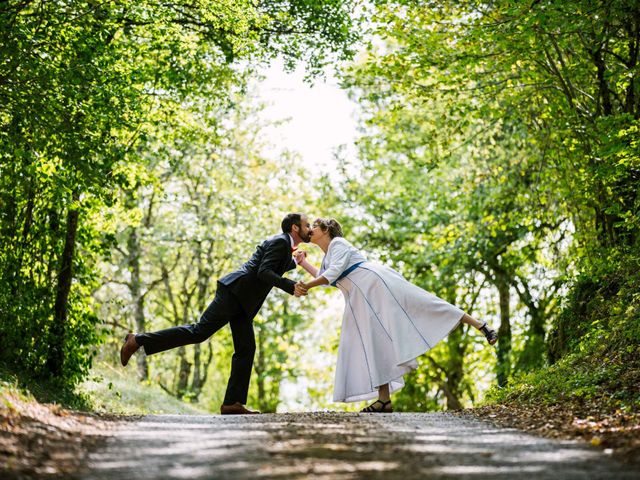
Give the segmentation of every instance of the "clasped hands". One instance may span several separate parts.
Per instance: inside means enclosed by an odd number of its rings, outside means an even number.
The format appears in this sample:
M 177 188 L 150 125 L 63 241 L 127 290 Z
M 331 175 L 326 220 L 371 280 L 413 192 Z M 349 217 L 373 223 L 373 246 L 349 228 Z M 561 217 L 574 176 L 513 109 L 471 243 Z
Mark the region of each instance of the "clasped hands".
M 294 289 L 294 296 L 298 297 L 305 296 L 307 295 L 308 289 L 304 283 L 305 282 L 299 281 L 295 284 Z
M 297 250 L 294 254 L 296 264 L 300 265 L 306 258 L 307 252 L 303 250 Z
M 296 297 L 307 296 L 308 288 L 304 282 L 298 281 L 294 287 L 294 294 Z M 303 250 L 297 250 L 294 254 L 296 264 L 300 265 L 306 260 L 307 252 Z
M 301 280 L 295 284 L 294 290 L 294 294 L 296 297 L 307 296 L 308 289 L 305 284 Z M 299 250 L 294 253 L 296 263 L 299 265 L 306 259 L 306 251 L 302 250 Z

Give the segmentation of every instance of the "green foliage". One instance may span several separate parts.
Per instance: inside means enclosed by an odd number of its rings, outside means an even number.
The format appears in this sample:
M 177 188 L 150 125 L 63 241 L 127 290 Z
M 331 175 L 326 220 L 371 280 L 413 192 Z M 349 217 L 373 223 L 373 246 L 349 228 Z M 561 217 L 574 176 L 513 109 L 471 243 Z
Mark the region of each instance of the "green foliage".
M 605 267 L 618 272 L 623 283 L 631 275 L 619 263 L 638 249 L 639 228 L 637 120 L 640 116 L 640 83 L 637 78 L 639 13 L 638 4 L 621 0 L 599 4 L 579 0 L 539 2 L 375 2 L 365 53 L 344 73 L 343 84 L 360 104 L 362 135 L 357 144 L 363 168 L 345 179 L 342 186 L 342 200 L 366 219 L 367 228 L 360 228 L 358 240 L 419 284 L 463 307 L 476 289 L 477 316 L 486 319 L 495 311 L 500 319 L 496 364 L 497 381 L 502 386 L 544 366 L 546 346 L 575 334 L 584 335 L 597 330 L 584 308 L 574 313 L 559 308 L 560 295 L 570 289 L 568 298 L 593 298 L 587 282 L 597 288 L 602 277 L 592 273 Z M 438 378 L 438 366 L 424 362 L 413 378 Z M 457 386 L 460 369 L 448 365 L 442 381 Z M 452 361 L 456 354 L 433 352 L 438 365 Z M 442 398 L 443 388 L 420 393 Z M 572 350 L 563 344 L 554 360 Z M 477 376 L 470 368 L 464 375 Z
M 91 396 L 87 392 L 79 391 L 72 387 L 66 382 L 59 379 L 44 379 L 35 376 L 30 372 L 11 370 L 3 367 L 0 371 L 0 395 L 4 392 L 6 392 L 18 395 L 26 400 L 33 400 L 43 403 L 53 403 L 58 404 L 65 408 L 83 411 L 92 411 L 94 406 Z
M 637 411 L 640 407 L 640 309 L 640 272 L 637 256 L 630 255 L 600 262 L 595 268 L 587 269 L 573 284 L 562 311 L 549 335 L 548 347 L 552 365 L 527 374 L 514 376 L 511 387 L 490 391 L 489 400 L 495 402 L 509 402 L 557 404 L 569 402 L 577 408 L 612 411 L 616 410 Z
M 256 333 L 257 353 L 254 365 L 253 387 L 250 392 L 250 404 L 259 408 L 263 412 L 275 412 L 281 400 L 280 389 L 283 379 L 295 380 L 301 374 L 299 366 L 303 350 L 301 343 L 305 330 L 310 327 L 313 317 L 311 310 L 315 302 L 305 302 L 295 299 L 290 301 L 287 294 L 275 291 L 268 299 L 254 323 Z
M 116 370 L 104 363 L 99 363 L 93 367 L 91 375 L 79 384 L 79 388 L 71 388 L 67 385 L 31 377 L 25 373 L 15 374 L 4 370 L 0 372 L 0 398 L 5 393 L 16 395 L 23 400 L 57 404 L 65 408 L 74 410 L 131 415 L 137 415 L 154 413 L 175 414 L 205 414 L 205 409 L 179 401 L 158 387 L 147 382 L 142 384 L 129 381 L 124 372 Z
M 136 181 L 106 213 L 113 232 L 115 245 L 111 255 L 103 259 L 100 266 L 106 281 L 94 294 L 103 318 L 108 319 L 109 344 L 101 358 L 112 362 L 126 330 L 148 331 L 196 322 L 215 294 L 216 280 L 248 259 L 258 242 L 278 232 L 282 216 L 289 211 L 309 211 L 313 201 L 304 170 L 297 168 L 297 155 L 285 149 L 276 152 L 260 132 L 266 126 L 257 120 L 263 107 L 248 90 L 234 97 L 234 105 L 214 108 L 206 116 L 197 108 L 183 107 L 180 123 L 170 130 L 160 129 L 147 137 L 144 146 L 148 169 L 129 173 Z M 264 411 L 275 411 L 280 401 L 280 383 L 285 379 L 293 382 L 300 373 L 294 366 L 299 356 L 304 327 L 313 319 L 314 300 L 303 301 L 274 290 L 255 321 L 257 351 L 250 398 L 254 406 Z M 203 405 L 211 411 L 217 411 L 222 401 L 233 350 L 229 328 L 225 327 L 201 345 L 187 346 L 147 358 L 136 355 L 139 380 L 154 382 L 178 398 Z M 298 178 L 298 185 L 291 190 L 291 176 Z
M 640 341 L 640 330 L 638 304 L 640 297 L 637 290 L 640 285 L 639 258 L 635 255 L 619 255 L 603 259 L 584 271 L 574 282 L 563 306 L 563 310 L 549 335 L 549 357 L 553 363 L 569 353 L 584 350 L 586 345 L 591 345 L 597 338 L 609 348 L 623 350 L 628 346 Z
M 172 142 L 189 141 L 188 136 L 170 135 L 173 127 L 184 122 L 184 111 L 197 112 L 204 119 L 239 100 L 231 98 L 244 90 L 247 70 L 278 55 L 287 56 L 290 66 L 299 60 L 308 64 L 310 73 L 317 73 L 324 64 L 350 56 L 355 37 L 350 3 L 341 1 L 199 2 L 193 3 L 142 1 L 132 5 L 123 1 L 7 1 L 0 6 L 0 95 L 3 107 L 0 118 L 0 362 L 44 378 L 54 375 L 71 386 L 87 374 L 99 338 L 96 311 L 91 295 L 100 281 L 95 264 L 115 247 L 114 220 L 108 216 L 123 191 L 135 198 L 148 169 L 152 170 L 158 142 L 147 140 L 166 128 L 163 149 L 174 150 Z M 118 213 L 134 220 L 139 213 L 131 201 Z M 188 162 L 188 157 L 171 159 L 177 162 Z
M 638 406 L 632 385 L 637 383 L 637 267 L 640 236 L 640 157 L 639 6 L 632 1 L 456 2 L 379 1 L 364 7 L 349 1 L 176 2 L 12 1 L 0 5 L 0 239 L 0 364 L 68 392 L 89 372 L 97 346 L 104 340 L 101 355 L 116 358 L 121 332 L 195 322 L 214 292 L 214 279 L 241 263 L 261 238 L 275 232 L 280 216 L 289 210 L 318 211 L 343 219 L 350 238 L 374 259 L 391 265 L 413 282 L 500 328 L 496 359 L 478 338 L 459 330 L 425 357 L 396 402 L 407 409 L 453 408 L 479 399 L 495 364 L 499 399 L 612 398 L 611 405 Z M 358 35 L 356 8 L 367 16 L 363 55 L 343 72 L 343 85 L 360 105 L 361 133 L 356 164 L 342 164 L 340 185 L 326 177 L 313 185 L 322 194 L 317 199 L 303 188 L 291 189 L 291 175 L 305 179 L 290 151 L 265 154 L 271 147 L 259 141 L 258 109 L 248 92 L 254 66 L 284 56 L 289 68 L 304 61 L 311 76 L 330 63 L 352 57 Z M 260 341 L 256 382 L 250 395 L 268 411 L 277 409 L 281 383 L 306 374 L 293 367 L 305 361 L 298 345 L 313 338 L 331 353 L 330 334 L 321 339 L 302 335 L 322 301 L 288 302 L 275 295 L 256 325 Z M 138 377 L 156 382 L 173 395 L 217 408 L 231 353 L 229 333 L 221 331 L 213 344 L 181 349 L 161 358 L 138 359 Z M 310 401 L 323 406 L 327 371 L 307 360 Z

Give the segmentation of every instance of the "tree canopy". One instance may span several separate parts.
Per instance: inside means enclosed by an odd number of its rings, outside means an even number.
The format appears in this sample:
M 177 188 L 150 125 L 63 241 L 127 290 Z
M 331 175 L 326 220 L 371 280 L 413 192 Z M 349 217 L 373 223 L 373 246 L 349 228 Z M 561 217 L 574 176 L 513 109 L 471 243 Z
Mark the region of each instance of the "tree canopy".
M 0 360 L 5 367 L 74 387 L 88 375 L 94 358 L 113 358 L 123 333 L 195 322 L 210 300 L 218 277 L 245 261 L 260 236 L 273 234 L 283 213 L 296 209 L 341 219 L 350 240 L 374 259 L 396 268 L 411 281 L 499 328 L 500 340 L 494 354 L 477 334 L 462 327 L 422 358 L 395 404 L 410 410 L 463 407 L 491 394 L 495 398 L 573 398 L 611 403 L 616 408 L 636 408 L 639 331 L 640 148 L 637 140 L 640 126 L 640 5 L 633 0 L 435 1 L 376 1 L 368 3 L 334 0 L 153 2 L 8 0 L 0 6 Z M 358 107 L 359 134 L 355 157 L 336 151 L 340 166 L 321 179 L 307 177 L 295 151 L 268 144 L 255 91 L 259 68 L 278 58 L 290 69 L 303 64 L 310 79 L 337 65 L 341 83 Z M 331 374 L 317 358 L 336 352 L 337 321 L 326 316 L 326 294 L 295 303 L 282 294 L 272 294 L 256 321 L 258 351 L 251 397 L 266 411 L 276 410 L 287 380 L 303 379 L 309 402 L 324 407 Z M 206 344 L 179 349 L 160 358 L 137 357 L 138 379 L 158 384 L 176 398 L 217 406 L 221 392 L 210 386 L 222 382 L 233 348 L 224 332 L 216 348 Z

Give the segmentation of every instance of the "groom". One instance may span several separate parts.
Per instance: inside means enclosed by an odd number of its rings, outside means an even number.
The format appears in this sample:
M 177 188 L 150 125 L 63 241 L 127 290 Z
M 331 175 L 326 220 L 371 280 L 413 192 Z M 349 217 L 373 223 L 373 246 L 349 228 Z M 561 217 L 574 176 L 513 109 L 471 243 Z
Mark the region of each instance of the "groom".
M 150 333 L 128 334 L 120 353 L 122 366 L 126 366 L 131 356 L 142 346 L 148 355 L 164 351 L 184 345 L 202 342 L 228 323 L 230 324 L 234 347 L 231 365 L 231 371 L 225 396 L 221 409 L 221 414 L 243 414 L 260 413 L 249 410 L 245 407 L 256 345 L 253 328 L 253 319 L 258 312 L 271 289 L 275 286 L 298 298 L 308 293 L 300 284 L 282 276 L 285 272 L 296 268 L 296 261 L 292 257 L 292 253 L 300 242 L 310 242 L 310 225 L 306 215 L 298 213 L 287 214 L 281 224 L 283 233 L 270 238 L 259 245 L 251 258 L 236 271 L 218 280 L 215 297 L 197 323 L 170 328 Z

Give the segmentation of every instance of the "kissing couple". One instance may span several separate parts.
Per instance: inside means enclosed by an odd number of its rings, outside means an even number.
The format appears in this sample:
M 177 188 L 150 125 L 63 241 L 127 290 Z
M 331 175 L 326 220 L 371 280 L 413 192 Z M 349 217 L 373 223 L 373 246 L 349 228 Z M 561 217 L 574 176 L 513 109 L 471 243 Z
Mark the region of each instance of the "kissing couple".
M 343 236 L 342 226 L 336 220 L 319 218 L 311 225 L 306 214 L 290 213 L 281 222 L 282 233 L 265 240 L 246 263 L 237 270 L 219 279 L 215 296 L 197 323 L 174 327 L 154 332 L 127 334 L 120 352 L 121 364 L 126 366 L 131 356 L 141 347 L 149 355 L 185 345 L 203 342 L 226 324 L 230 324 L 234 348 L 229 379 L 223 403 L 220 408 L 221 414 L 249 414 L 260 413 L 245 408 L 256 346 L 253 328 L 253 320 L 273 286 L 297 297 L 306 296 L 310 289 L 320 286 L 335 286 L 343 292 L 345 303 L 335 376 L 333 401 L 352 402 L 376 398 L 375 402 L 361 411 L 368 413 L 388 413 L 393 411 L 390 394 L 404 386 L 403 376 L 417 367 L 417 357 L 428 351 L 461 323 L 470 325 L 481 331 L 492 346 L 498 339 L 497 333 L 486 324 L 473 318 L 457 307 L 409 282 L 393 269 L 370 261 Z M 306 252 L 297 249 L 302 242 L 317 244 L 325 254 L 319 269 L 306 260 Z M 295 282 L 282 275 L 297 266 L 304 268 L 314 278 L 307 282 Z

